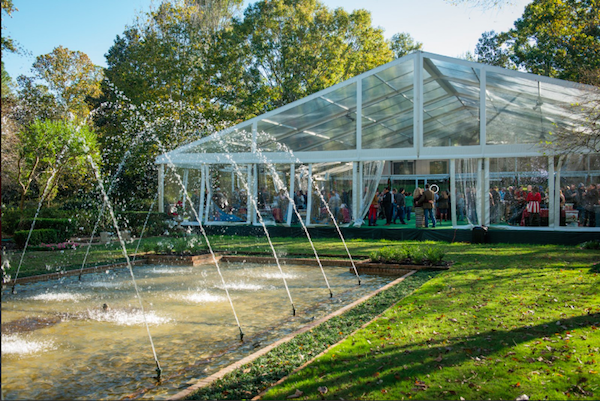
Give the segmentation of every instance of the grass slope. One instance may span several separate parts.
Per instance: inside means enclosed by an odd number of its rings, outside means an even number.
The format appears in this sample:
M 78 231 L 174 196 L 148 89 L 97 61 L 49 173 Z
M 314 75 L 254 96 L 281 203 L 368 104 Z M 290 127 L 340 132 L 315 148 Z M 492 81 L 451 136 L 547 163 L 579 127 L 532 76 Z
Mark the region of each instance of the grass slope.
M 451 258 L 457 261 L 452 270 L 442 273 L 411 295 L 401 300 L 365 329 L 350 337 L 305 368 L 267 392 L 263 399 L 285 399 L 299 391 L 303 393 L 298 399 L 467 399 L 513 399 L 525 393 L 531 399 L 597 399 L 600 395 L 600 289 L 597 251 L 585 251 L 572 247 L 544 246 L 481 246 L 447 245 Z

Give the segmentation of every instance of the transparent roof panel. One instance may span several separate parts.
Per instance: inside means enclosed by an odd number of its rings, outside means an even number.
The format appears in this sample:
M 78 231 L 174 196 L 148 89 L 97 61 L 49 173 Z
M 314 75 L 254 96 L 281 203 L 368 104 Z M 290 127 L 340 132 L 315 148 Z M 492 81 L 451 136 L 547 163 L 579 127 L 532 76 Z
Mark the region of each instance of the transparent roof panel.
M 521 73 L 425 53 L 417 53 L 356 77 L 361 80 L 361 149 L 378 149 L 411 148 L 415 146 L 414 131 L 415 93 L 422 93 L 423 147 L 480 145 L 481 73 L 485 68 L 486 145 L 535 144 L 546 138 L 549 132 L 563 126 L 580 127 L 584 115 L 575 111 L 585 107 L 587 97 L 594 91 L 591 87 Z M 323 152 L 324 160 L 329 160 L 325 152 L 356 149 L 358 111 L 357 78 L 351 80 L 245 122 L 234 128 L 222 131 L 171 152 L 169 157 L 175 158 L 178 154 L 275 152 L 290 150 L 294 152 Z M 418 59 L 422 59 L 421 81 L 422 87 L 414 91 L 415 66 L 420 64 Z M 252 123 L 256 124 L 256 131 L 253 136 Z
M 577 91 L 564 87 L 559 88 L 555 85 L 521 77 L 515 77 L 502 74 L 489 72 L 487 76 L 486 120 L 487 144 L 508 144 L 537 143 L 546 139 L 549 132 L 556 128 L 555 124 L 571 124 L 572 122 L 568 112 L 571 102 L 577 103 Z M 558 94 L 561 90 L 565 92 L 565 97 Z
M 414 60 L 410 59 L 402 63 L 393 66 L 370 76 L 365 77 L 362 81 L 362 147 L 366 149 L 381 148 L 401 148 L 413 146 L 413 138 Z
M 258 122 L 257 130 L 271 136 L 273 140 L 294 151 L 345 150 L 356 148 L 356 131 L 354 122 L 356 118 L 356 84 L 352 83 L 316 97 L 301 104 L 265 118 Z M 257 147 L 264 151 L 271 151 L 275 150 L 270 141 L 257 143 Z
M 479 144 L 479 104 L 480 90 L 479 69 L 452 62 L 438 60 L 424 57 L 423 62 L 423 143 L 425 147 L 442 146 L 470 146 Z
M 203 139 L 196 145 L 188 148 L 182 153 L 240 153 L 251 152 L 252 136 L 252 128 L 251 123 L 247 125 L 244 125 L 232 130 L 226 130 Z

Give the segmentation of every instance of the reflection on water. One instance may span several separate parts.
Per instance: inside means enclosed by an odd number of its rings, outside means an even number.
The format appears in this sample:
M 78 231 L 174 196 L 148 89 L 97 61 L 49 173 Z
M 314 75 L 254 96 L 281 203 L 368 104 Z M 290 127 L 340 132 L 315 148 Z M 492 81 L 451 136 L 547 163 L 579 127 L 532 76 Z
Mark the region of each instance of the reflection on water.
M 239 343 L 239 331 L 214 265 L 190 266 L 152 266 L 136 267 L 134 271 L 146 314 L 142 314 L 132 286 L 130 272 L 124 269 L 86 275 L 80 283 L 75 276 L 56 281 L 20 285 L 16 294 L 10 294 L 10 287 L 2 292 L 2 399 L 116 399 L 135 393 L 146 399 L 164 399 L 184 389 L 196 380 L 207 376 L 255 351 L 255 344 L 266 345 L 390 282 L 392 277 L 364 276 L 361 287 L 357 285 L 355 276 L 345 268 L 325 268 L 335 298 L 331 298 L 319 268 L 287 265 L 282 267 L 298 314 L 291 317 L 292 309 L 276 265 L 238 264 L 223 263 L 223 275 L 245 335 L 245 343 Z M 156 387 L 155 364 L 144 321 L 148 322 L 159 361 L 163 370 L 163 382 Z

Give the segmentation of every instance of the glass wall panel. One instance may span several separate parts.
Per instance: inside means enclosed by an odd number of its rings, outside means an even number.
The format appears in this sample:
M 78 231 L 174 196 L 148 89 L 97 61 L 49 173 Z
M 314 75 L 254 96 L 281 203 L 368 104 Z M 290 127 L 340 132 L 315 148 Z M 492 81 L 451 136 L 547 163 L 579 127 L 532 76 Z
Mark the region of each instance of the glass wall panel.
M 211 165 L 209 168 L 209 187 L 207 196 L 208 208 L 208 222 L 247 222 L 247 206 L 249 189 L 247 181 L 247 167 L 244 165 Z
M 560 173 L 561 205 L 561 226 L 583 229 L 586 227 L 600 227 L 600 203 L 598 194 L 600 183 L 600 155 L 596 154 L 590 155 L 571 155 L 567 156 L 563 163 Z
M 490 224 L 495 225 L 534 226 L 549 226 L 549 188 L 548 161 L 547 157 L 529 157 L 527 158 L 500 158 L 490 159 L 490 184 L 486 191 L 490 205 Z M 536 192 L 540 195 L 539 212 L 537 205 L 528 205 L 528 196 L 535 200 Z
M 286 164 L 260 164 L 256 166 L 257 170 L 258 197 L 257 202 L 258 211 L 262 219 L 266 224 L 287 223 L 288 211 L 291 203 L 290 186 L 290 165 Z
M 333 224 L 331 218 L 330 211 L 338 224 L 350 223 L 352 216 L 352 186 L 353 178 L 352 163 L 333 163 L 313 164 L 312 177 L 313 175 L 313 189 L 311 211 L 311 224 Z
M 187 198 L 182 202 L 185 203 L 185 213 L 190 221 L 197 221 L 198 218 L 201 222 L 202 217 L 198 215 L 200 206 L 200 202 L 201 190 L 202 179 L 201 170 L 191 169 L 188 170 L 187 189 Z
M 296 106 L 265 118 L 258 123 L 257 128 L 258 132 L 264 134 L 259 137 L 258 148 L 263 151 L 281 151 L 281 145 L 295 152 L 302 151 L 319 151 L 356 149 L 356 83 L 345 86 L 307 101 Z
M 306 223 L 306 217 L 308 201 L 309 179 L 308 181 L 309 173 L 308 174 L 309 169 L 308 165 L 299 165 L 295 165 L 295 178 L 293 199 L 297 210 L 300 216 L 299 216 L 293 211 L 291 223 L 294 224 L 300 224 L 300 220 Z
M 184 194 L 183 183 L 184 169 L 180 168 L 165 166 L 164 183 L 164 198 L 165 212 L 174 217 L 182 212 Z M 179 201 L 180 203 L 178 208 Z
M 465 225 L 469 224 L 478 225 L 477 204 L 478 172 L 478 159 L 463 159 L 461 160 L 456 160 L 456 203 L 457 225 Z
M 440 60 L 423 58 L 423 141 L 425 147 L 440 146 L 470 146 L 479 144 L 479 99 L 480 87 L 479 80 L 480 70 L 478 69 Z
M 393 148 L 405 148 L 413 146 L 413 109 L 414 61 L 410 60 L 403 63 L 395 65 L 382 71 L 364 78 L 362 82 L 362 147 L 366 149 Z

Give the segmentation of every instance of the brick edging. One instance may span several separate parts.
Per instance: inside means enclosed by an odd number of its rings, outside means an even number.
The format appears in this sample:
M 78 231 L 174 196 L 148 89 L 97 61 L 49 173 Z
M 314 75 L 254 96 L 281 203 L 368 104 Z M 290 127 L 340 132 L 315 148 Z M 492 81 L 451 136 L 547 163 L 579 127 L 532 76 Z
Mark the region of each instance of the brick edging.
M 3 286 L 10 286 L 18 284 L 24 284 L 42 281 L 59 279 L 70 276 L 97 272 L 103 270 L 109 270 L 128 267 L 127 262 L 121 262 L 119 263 L 90 267 L 82 269 L 76 269 L 40 275 L 31 276 L 9 280 L 8 282 L 3 282 Z M 132 266 L 140 265 L 147 263 L 146 259 L 141 259 L 130 262 Z
M 200 388 L 205 387 L 229 373 L 267 353 L 279 345 L 288 342 L 297 336 L 333 318 L 342 314 L 348 310 L 395 285 L 416 272 L 416 270 L 412 270 L 403 276 L 350 304 L 326 316 L 311 323 L 256 352 L 230 365 L 207 377 L 200 380 L 195 384 L 167 399 L 170 400 L 181 400 Z M 292 373 L 303 367 L 331 348 L 331 347 L 324 351 L 292 372 Z M 358 331 L 381 315 L 381 313 L 357 329 Z M 335 346 L 345 339 L 331 346 Z M 282 380 L 288 377 L 287 376 L 281 379 Z M 262 393 L 257 396 L 260 397 Z

